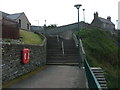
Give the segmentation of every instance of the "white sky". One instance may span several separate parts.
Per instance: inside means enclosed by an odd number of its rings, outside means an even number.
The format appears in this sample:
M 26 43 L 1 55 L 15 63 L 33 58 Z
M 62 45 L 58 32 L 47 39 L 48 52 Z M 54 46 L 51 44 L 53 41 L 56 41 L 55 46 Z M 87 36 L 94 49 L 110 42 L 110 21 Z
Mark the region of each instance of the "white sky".
M 57 24 L 59 26 L 73 23 L 77 22 L 77 9 L 73 6 L 76 4 L 82 4 L 82 7 L 80 7 L 80 21 L 84 20 L 83 19 L 83 12 L 82 10 L 84 7 L 85 11 L 85 18 L 86 22 L 91 23 L 93 19 L 93 16 L 94 12 L 98 11 L 100 17 L 107 18 L 107 16 L 111 16 L 112 21 L 115 25 L 116 24 L 116 20 L 118 20 L 118 1 L 120 1 L 120 0 L 0 0 L 0 11 L 2 11 L 11 14 L 15 13 L 24 12 L 28 18 L 32 25 L 38 25 L 38 22 L 34 20 L 39 20 L 39 25 L 42 26 L 45 24 L 45 19 L 47 24 L 48 25 L 53 24 Z

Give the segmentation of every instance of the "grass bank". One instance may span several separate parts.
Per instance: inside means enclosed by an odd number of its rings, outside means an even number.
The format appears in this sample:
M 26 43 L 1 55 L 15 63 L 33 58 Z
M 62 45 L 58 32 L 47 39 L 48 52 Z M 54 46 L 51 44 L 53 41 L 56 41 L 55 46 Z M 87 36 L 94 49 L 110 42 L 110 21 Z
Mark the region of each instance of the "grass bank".
M 107 81 L 108 88 L 118 88 L 120 85 L 118 85 L 118 82 L 120 79 L 117 77 L 120 76 L 120 70 L 119 72 L 120 66 L 117 64 L 120 63 L 120 59 L 118 59 L 118 49 L 117 40 L 114 39 L 112 35 L 108 32 L 103 30 L 97 29 L 84 29 L 79 32 L 80 34 L 86 54 L 88 62 L 89 62 L 90 66 L 94 66 L 101 67 L 104 69 L 104 73 Z M 77 31 L 76 35 L 78 33 Z
M 39 36 L 39 35 L 32 33 L 34 32 L 29 32 L 24 30 L 20 30 L 20 37 L 21 41 L 25 43 L 26 44 L 41 44 L 42 42 L 42 40 Z

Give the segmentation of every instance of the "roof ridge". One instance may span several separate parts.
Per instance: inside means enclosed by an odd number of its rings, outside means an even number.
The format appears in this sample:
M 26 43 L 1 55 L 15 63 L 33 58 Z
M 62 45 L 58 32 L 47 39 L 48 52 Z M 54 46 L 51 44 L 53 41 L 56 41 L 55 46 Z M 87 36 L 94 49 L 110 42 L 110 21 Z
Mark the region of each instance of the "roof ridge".
M 20 13 L 8 14 L 11 15 L 23 14 L 25 12 L 22 12 Z
M 99 20 L 103 22 L 106 22 L 106 23 L 113 24 L 113 22 L 108 20 L 109 20 L 101 17 L 98 17 Z M 101 20 L 101 19 L 103 19 Z M 104 20 L 104 21 L 103 20 Z
M 16 19 L 22 15 L 23 14 L 25 13 L 23 12 L 19 13 L 16 13 L 7 15 L 7 17 L 15 20 Z

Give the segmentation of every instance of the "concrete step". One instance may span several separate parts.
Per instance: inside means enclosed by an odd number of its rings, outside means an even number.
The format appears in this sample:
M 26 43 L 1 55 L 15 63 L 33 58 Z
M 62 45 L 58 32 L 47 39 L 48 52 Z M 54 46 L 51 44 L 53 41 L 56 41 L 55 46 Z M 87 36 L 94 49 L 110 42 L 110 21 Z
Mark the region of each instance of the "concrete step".
M 60 64 L 69 63 L 79 63 L 76 61 L 56 61 L 58 62 L 52 61 L 51 62 L 49 61 L 48 60 L 47 64 L 52 63 L 62 63 Z
M 47 60 L 78 60 L 78 58 L 76 57 L 70 57 L 72 58 L 68 57 L 70 58 L 62 57 L 47 57 Z
M 47 63 L 47 65 L 75 65 L 76 66 L 77 65 L 78 67 L 79 63 Z
M 106 84 L 106 81 L 99 81 L 100 84 Z
M 104 72 L 100 70 L 94 71 L 92 69 L 93 73 L 102 73 Z
M 73 54 L 75 55 L 69 54 L 64 54 L 64 55 L 60 53 L 57 53 L 53 54 L 47 54 L 47 57 L 78 57 L 78 55 L 77 55 Z
M 51 48 L 49 49 L 48 47 L 47 51 L 55 51 L 62 50 L 62 48 Z M 68 50 L 64 48 L 64 51 L 69 52 L 78 52 L 78 50 L 74 49 L 72 49 Z
M 95 75 L 96 78 L 104 78 L 104 75 Z
M 79 61 L 76 59 L 72 59 L 60 58 L 59 59 L 47 58 L 47 61 Z
M 107 88 L 107 84 L 104 76 L 104 72 L 103 72 L 102 68 L 98 67 L 92 67 L 91 69 L 93 72 L 101 87 L 105 89 Z
M 55 55 L 53 56 L 58 55 L 56 56 L 60 55 L 63 55 L 63 52 L 57 52 L 59 53 L 51 52 L 46 53 L 49 55 Z M 64 53 L 64 56 L 78 56 L 78 54 L 74 53 Z
M 107 85 L 105 84 L 100 84 L 102 88 L 103 87 L 107 87 Z
M 108 89 L 107 86 L 105 86 L 101 88 L 103 89 L 101 90 L 107 90 Z
M 57 53 L 63 53 L 63 51 L 61 50 L 58 50 L 54 51 L 47 51 L 48 54 L 51 54 L 54 53 L 52 54 Z M 78 52 L 74 51 L 68 52 L 64 51 L 65 54 L 78 54 Z

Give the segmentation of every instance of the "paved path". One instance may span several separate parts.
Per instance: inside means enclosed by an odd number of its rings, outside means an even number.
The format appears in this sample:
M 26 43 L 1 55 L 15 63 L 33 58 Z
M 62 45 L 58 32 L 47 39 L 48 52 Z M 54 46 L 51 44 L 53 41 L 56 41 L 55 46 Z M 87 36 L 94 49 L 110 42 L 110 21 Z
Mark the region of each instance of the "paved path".
M 10 88 L 86 88 L 86 82 L 84 70 L 80 69 L 76 66 L 64 66 L 52 65 L 48 65 L 47 68 L 36 74 L 30 77 L 20 81 L 17 83 L 9 87 Z

